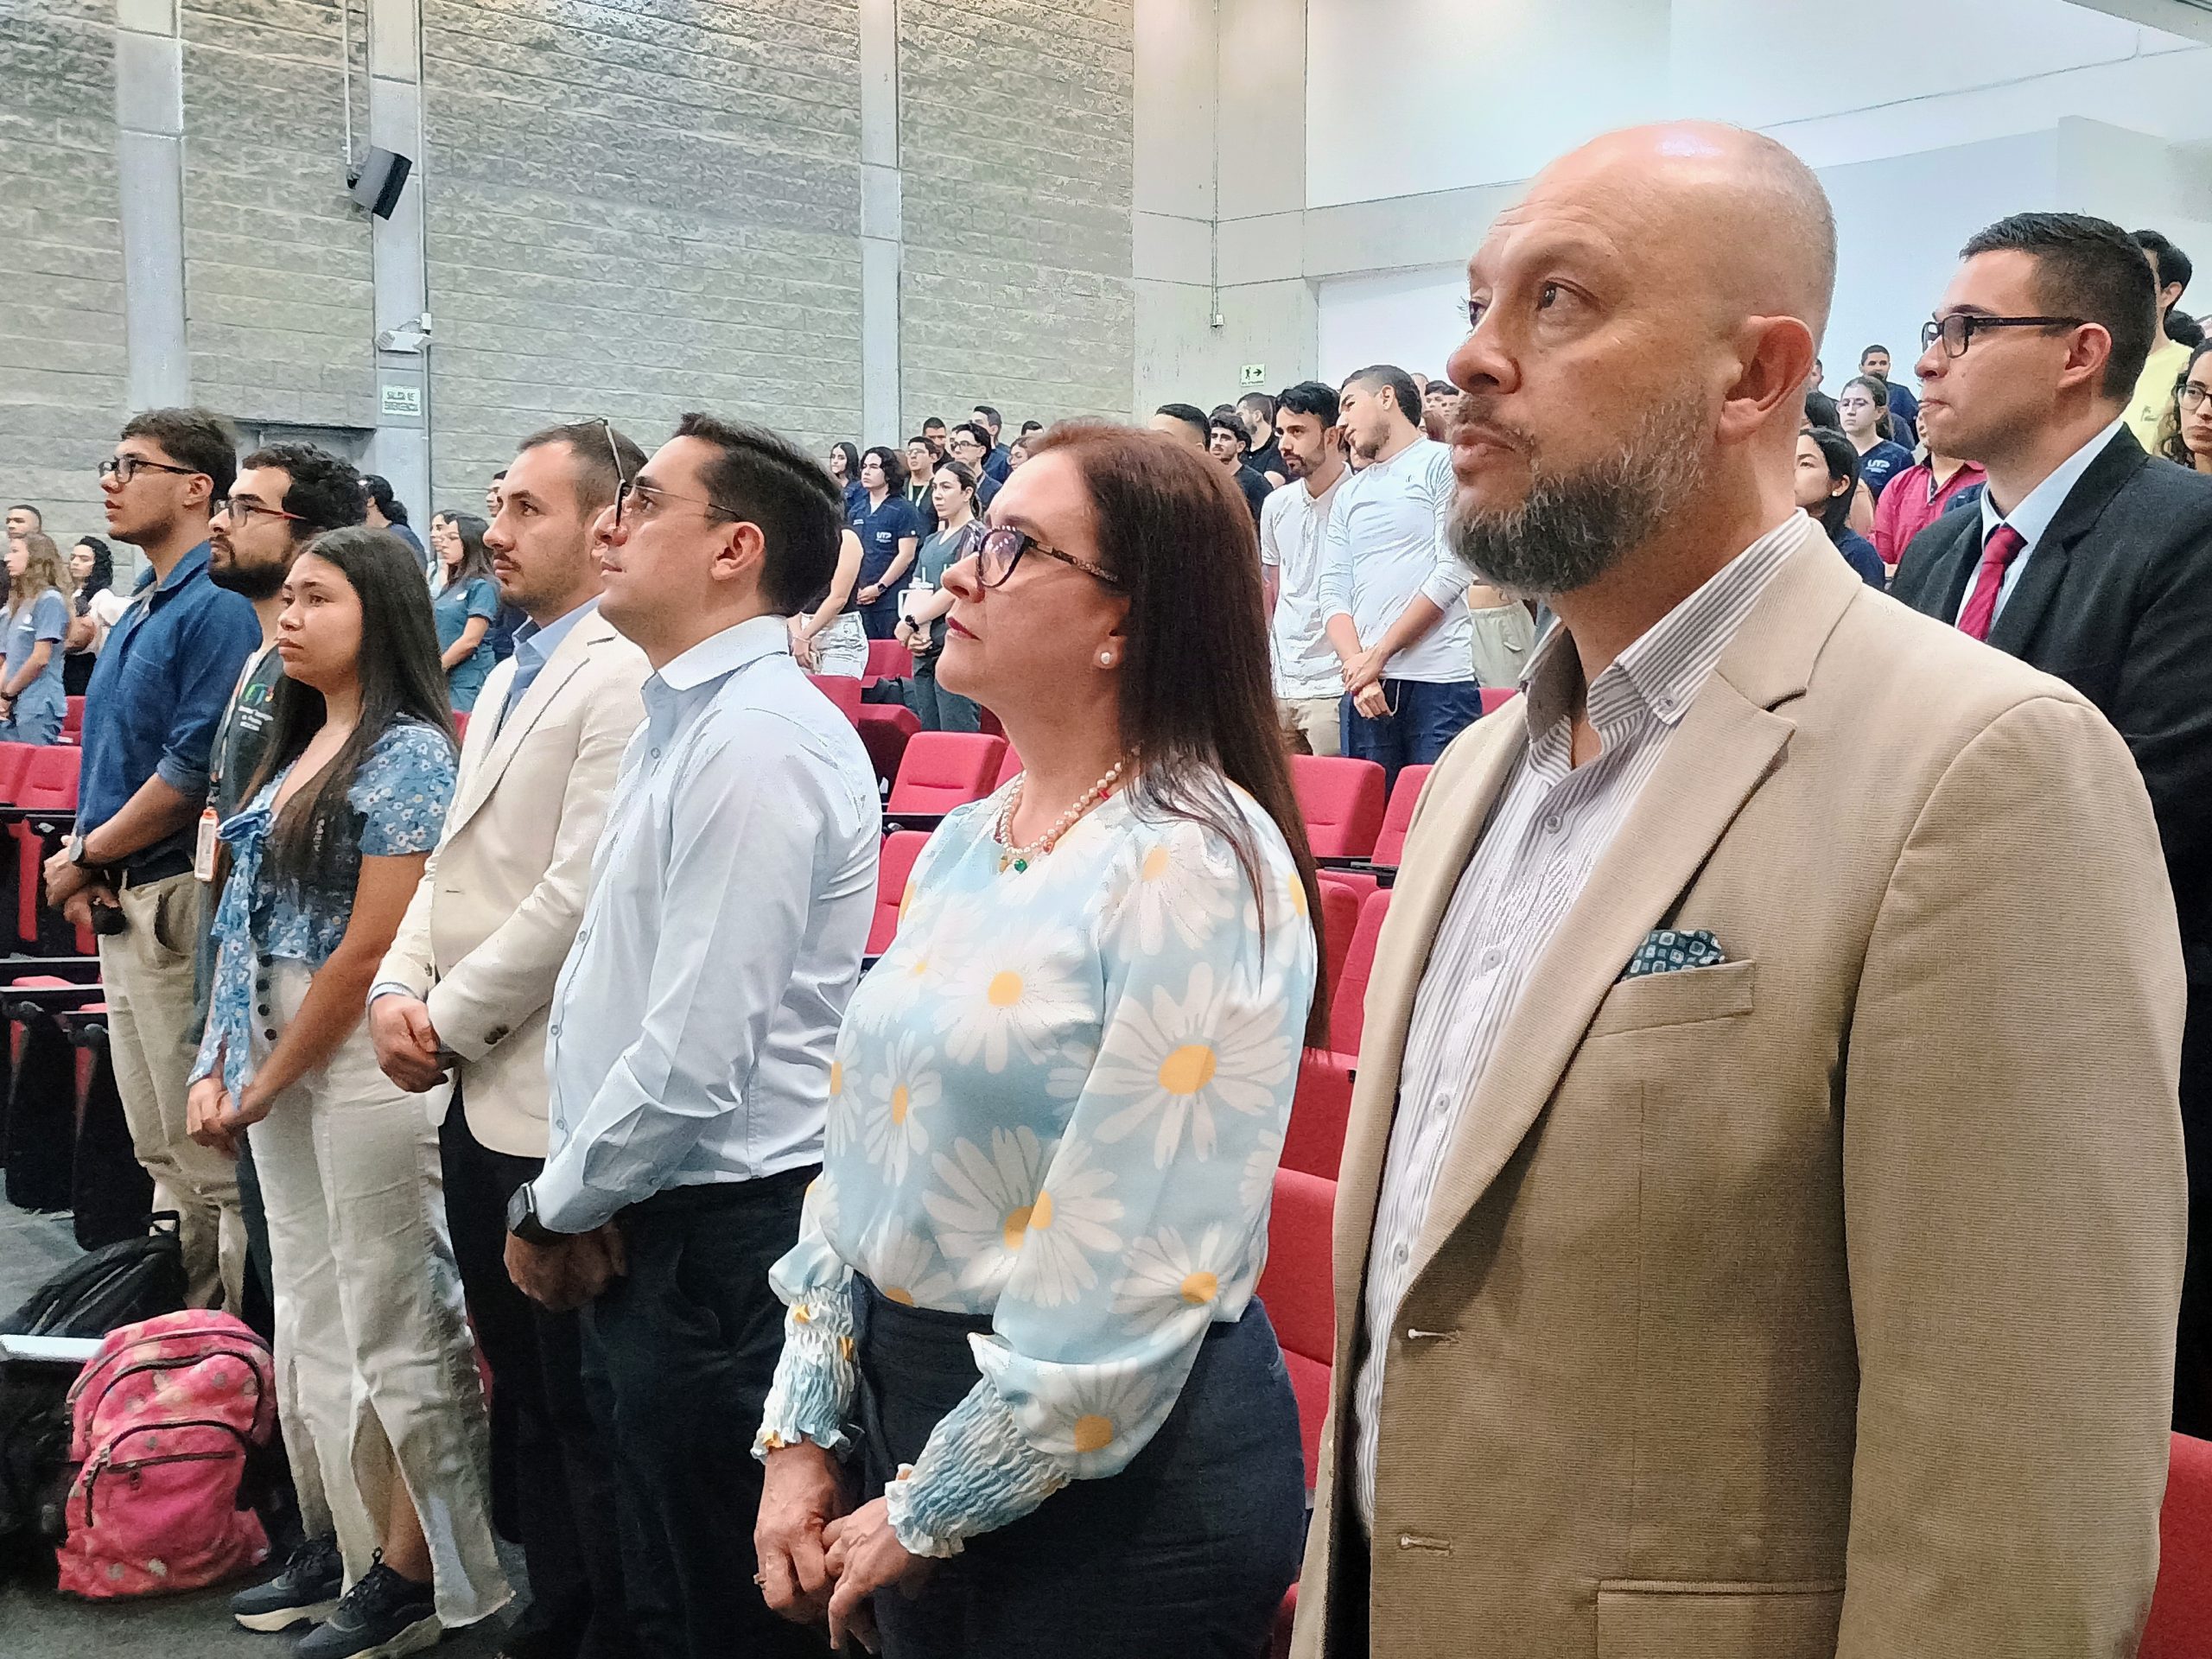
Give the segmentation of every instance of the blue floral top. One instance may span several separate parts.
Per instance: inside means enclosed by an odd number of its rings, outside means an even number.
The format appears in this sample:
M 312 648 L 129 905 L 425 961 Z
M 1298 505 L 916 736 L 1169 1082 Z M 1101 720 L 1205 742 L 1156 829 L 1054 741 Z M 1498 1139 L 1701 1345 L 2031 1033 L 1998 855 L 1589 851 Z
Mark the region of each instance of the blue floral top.
M 277 772 L 244 809 L 219 826 L 220 837 L 232 848 L 232 866 L 213 926 L 217 954 L 207 1022 L 193 1081 L 211 1074 L 221 1064 L 226 1086 L 235 1093 L 250 1076 L 248 1040 L 257 958 L 288 957 L 320 969 L 341 941 L 350 922 L 362 856 L 404 856 L 429 852 L 436 844 L 454 784 L 454 748 L 443 733 L 417 721 L 401 721 L 385 731 L 363 758 L 347 797 L 354 815 L 353 833 L 330 849 L 313 881 L 302 885 L 264 875 L 262 865 L 277 793 L 292 767 Z
M 1156 1432 L 1176 1402 L 1209 1324 L 1242 1316 L 1264 1260 L 1267 1218 L 1315 977 L 1316 942 L 1294 864 L 1280 832 L 1249 796 L 1231 791 L 1254 832 L 1263 898 L 1257 903 L 1225 838 L 1188 820 L 1142 818 L 1123 794 L 1110 798 L 1027 869 L 1003 869 L 993 829 L 1001 796 L 950 813 L 918 859 L 894 942 L 852 997 L 831 1074 L 823 1173 L 809 1192 L 799 1240 L 770 1275 L 788 1309 L 784 1347 L 755 1452 L 808 1440 L 838 1450 L 854 1390 L 852 1281 L 861 1272 L 889 1300 L 992 1319 L 992 1335 L 971 1338 L 982 1377 L 967 1398 L 938 1422 L 910 1474 L 887 1488 L 893 1529 L 911 1552 L 941 1556 L 1023 1516 L 1069 1481 L 1118 1473 Z

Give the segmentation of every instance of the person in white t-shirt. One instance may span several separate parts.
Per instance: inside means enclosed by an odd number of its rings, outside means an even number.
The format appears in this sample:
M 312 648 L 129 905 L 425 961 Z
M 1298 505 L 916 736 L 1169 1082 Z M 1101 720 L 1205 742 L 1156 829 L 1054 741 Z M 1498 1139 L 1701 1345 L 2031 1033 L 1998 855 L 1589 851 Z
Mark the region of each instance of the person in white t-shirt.
M 1328 519 L 1321 585 L 1322 613 L 1327 635 L 1341 665 L 1343 752 L 1381 763 L 1393 781 L 1401 766 L 1433 763 L 1454 736 L 1481 715 L 1480 692 L 1474 677 L 1472 623 L 1463 601 L 1471 574 L 1452 553 L 1446 529 L 1455 486 L 1449 449 L 1422 435 L 1421 398 L 1408 373 L 1393 365 L 1377 365 L 1357 372 L 1342 384 L 1339 419 L 1348 442 L 1367 464 L 1339 486 Z
M 1274 686 L 1286 743 L 1295 754 L 1340 755 L 1343 686 L 1340 662 L 1329 641 L 1321 606 L 1321 573 L 1327 524 L 1338 487 L 1346 478 L 1338 392 L 1325 384 L 1309 381 L 1287 388 L 1276 402 L 1273 438 L 1290 481 L 1269 494 L 1263 504 L 1259 531 L 1261 557 L 1270 607 L 1270 639 Z

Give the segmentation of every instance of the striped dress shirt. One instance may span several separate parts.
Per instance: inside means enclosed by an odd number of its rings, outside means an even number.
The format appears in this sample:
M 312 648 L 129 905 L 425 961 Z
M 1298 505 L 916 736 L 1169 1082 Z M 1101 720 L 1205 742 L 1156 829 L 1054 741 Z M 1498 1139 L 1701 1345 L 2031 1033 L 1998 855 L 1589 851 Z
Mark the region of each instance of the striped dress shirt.
M 1523 679 L 1529 743 L 1509 776 L 1445 913 L 1416 995 L 1401 1069 L 1400 1092 L 1378 1197 L 1363 1311 L 1365 1340 L 1352 1395 L 1358 1513 L 1371 1530 L 1386 1342 L 1409 1283 L 1413 1257 L 1451 1141 L 1525 985 L 1662 757 L 1668 741 L 1770 580 L 1794 552 L 1821 533 L 1801 512 L 1751 544 L 1622 652 L 1587 690 L 1587 716 L 1600 741 L 1600 753 L 1578 768 L 1572 762 L 1573 721 L 1581 688 L 1580 661 L 1566 628 L 1553 629 Z

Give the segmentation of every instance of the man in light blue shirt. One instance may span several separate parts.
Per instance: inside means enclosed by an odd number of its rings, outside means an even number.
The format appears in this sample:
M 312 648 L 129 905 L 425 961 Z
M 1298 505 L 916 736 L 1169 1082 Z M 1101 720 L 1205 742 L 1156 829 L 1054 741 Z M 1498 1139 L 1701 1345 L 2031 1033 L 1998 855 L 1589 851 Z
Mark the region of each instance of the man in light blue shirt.
M 762 1485 L 741 1425 L 757 1422 L 781 1344 L 780 1305 L 767 1285 L 767 1270 L 797 1235 L 802 1192 L 819 1167 L 836 1033 L 858 975 L 874 904 L 880 814 L 873 769 L 855 732 L 790 658 L 785 620 L 830 584 L 838 551 L 842 501 L 811 457 L 775 434 L 692 414 L 625 490 L 603 550 L 602 615 L 646 653 L 645 721 L 624 758 L 580 931 L 555 992 L 548 1030 L 550 1152 L 543 1171 L 510 1205 L 508 1260 L 517 1283 L 543 1303 L 583 1302 L 584 1368 L 594 1411 L 614 1440 L 628 1600 L 641 1646 L 655 1654 L 820 1654 L 820 1635 L 779 1619 L 760 1596 L 752 1539 Z M 611 1220 L 618 1245 L 609 1256 L 589 1237 Z

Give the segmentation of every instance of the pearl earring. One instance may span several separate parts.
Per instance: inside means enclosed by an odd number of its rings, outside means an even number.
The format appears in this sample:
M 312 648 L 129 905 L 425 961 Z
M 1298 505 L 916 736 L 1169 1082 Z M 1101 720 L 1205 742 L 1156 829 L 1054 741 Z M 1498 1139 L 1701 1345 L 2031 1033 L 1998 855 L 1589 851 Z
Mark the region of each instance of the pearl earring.
M 1101 665 L 1110 668 L 1114 664 L 1114 658 L 1110 652 L 1101 652 L 1099 659 Z

